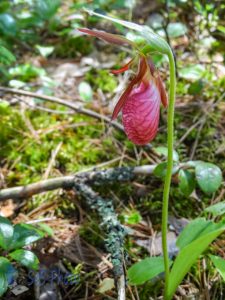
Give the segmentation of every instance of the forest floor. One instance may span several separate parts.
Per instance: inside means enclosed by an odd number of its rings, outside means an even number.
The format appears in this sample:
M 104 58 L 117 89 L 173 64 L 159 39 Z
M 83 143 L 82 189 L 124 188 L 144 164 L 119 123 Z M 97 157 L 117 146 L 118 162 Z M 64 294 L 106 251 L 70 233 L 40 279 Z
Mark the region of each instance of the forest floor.
M 132 52 L 128 49 L 115 47 L 82 35 L 82 47 L 90 47 L 86 52 L 69 53 L 71 44 L 58 37 L 54 40 L 51 36 L 45 39 L 45 45 L 58 45 L 50 56 L 31 51 L 19 52 L 17 63 L 9 69 L 11 84 L 5 83 L 0 88 L 0 113 L 1 117 L 0 136 L 0 188 L 20 186 L 56 177 L 117 167 L 129 167 L 158 164 L 166 160 L 157 151 L 157 147 L 165 147 L 167 138 L 166 125 L 166 110 L 162 108 L 158 135 L 151 144 L 143 147 L 134 145 L 127 139 L 120 126 L 116 127 L 101 119 L 101 115 L 110 118 L 113 107 L 129 77 L 110 75 L 109 70 L 122 65 L 132 57 Z M 52 272 L 68 272 L 76 276 L 75 283 L 64 284 L 58 277 L 53 285 L 46 289 L 54 294 L 54 299 L 117 299 L 117 294 L 114 284 L 111 259 L 105 248 L 105 231 L 99 227 L 101 221 L 96 211 L 90 208 L 75 190 L 58 189 L 16 200 L 10 199 L 1 202 L 0 211 L 1 215 L 11 219 L 13 223 L 30 222 L 43 222 L 52 229 L 52 234 L 34 244 L 32 249 L 38 257 L 46 276 L 52 276 Z M 184 8 L 172 9 L 169 23 L 174 24 L 177 17 L 184 29 L 177 27 L 178 33 L 174 35 L 175 27 L 169 35 L 169 41 L 174 49 L 177 65 L 178 77 L 175 116 L 175 148 L 181 162 L 201 160 L 218 165 L 224 173 L 225 167 L 225 105 L 224 101 L 225 73 L 223 47 L 224 40 L 210 34 L 202 16 L 197 12 L 191 21 Z M 138 176 L 127 182 L 104 183 L 95 189 L 102 197 L 112 200 L 118 218 L 129 232 L 125 239 L 125 249 L 128 257 L 126 269 L 140 259 L 150 255 L 161 255 L 161 216 L 163 180 L 153 174 Z M 206 207 L 225 199 L 225 187 L 223 183 L 218 191 L 211 195 L 205 194 L 197 187 L 191 195 L 185 196 L 178 188 L 178 178 L 174 175 L 171 190 L 169 212 L 170 216 L 168 237 L 171 248 L 171 255 L 175 255 L 173 247 L 179 232 L 190 220 L 202 215 Z M 193 268 L 180 287 L 175 299 L 184 299 L 185 295 L 189 295 L 190 299 L 218 299 L 225 286 L 221 279 L 211 269 L 207 269 L 205 259 Z M 25 268 L 19 267 L 19 276 L 16 283 L 29 288 L 17 296 L 9 289 L 2 299 L 37 299 L 40 294 L 46 296 L 45 283 L 38 292 L 37 285 L 33 284 L 34 276 L 28 273 Z M 162 299 L 163 283 L 159 280 L 136 287 L 127 285 L 127 299 Z M 168 79 L 169 75 L 168 65 L 164 58 L 156 55 L 153 58 L 168 89 L 169 85 Z M 143 21 L 152 24 L 167 14 L 164 8 L 155 7 Z M 213 251 L 225 258 L 224 243 L 221 238 L 212 245 Z M 33 92 L 36 96 L 17 93 L 18 89 Z M 85 112 L 85 108 L 100 116 L 100 120 Z M 78 107 L 78 111 L 68 107 L 67 102 L 72 103 Z M 47 94 L 52 100 L 48 101 L 40 97 Z M 99 22 L 98 26 L 101 30 L 106 25 Z M 140 17 L 133 15 L 136 22 L 140 21 Z M 64 100 L 64 104 L 57 103 L 57 99 Z M 116 122 L 121 124 L 120 116 Z

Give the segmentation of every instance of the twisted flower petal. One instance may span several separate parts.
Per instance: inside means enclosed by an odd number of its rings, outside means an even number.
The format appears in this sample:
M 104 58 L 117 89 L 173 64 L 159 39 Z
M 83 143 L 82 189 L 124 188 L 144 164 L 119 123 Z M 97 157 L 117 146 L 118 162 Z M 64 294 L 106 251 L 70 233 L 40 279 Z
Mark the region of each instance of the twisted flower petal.
M 147 63 L 145 58 L 141 58 L 139 63 L 139 67 L 138 72 L 134 78 L 132 79 L 123 93 L 117 103 L 114 109 L 112 116 L 112 120 L 114 120 L 115 119 L 122 108 L 124 104 L 127 100 L 128 95 L 129 96 L 136 84 L 139 84 L 143 79 L 148 69 Z
M 137 87 L 133 88 L 132 92 L 128 95 L 126 101 L 123 106 L 122 111 L 122 120 L 124 127 L 126 133 L 129 139 L 134 143 L 140 145 L 144 145 L 153 140 L 157 133 L 159 121 L 160 109 L 161 97 L 160 92 L 154 82 L 151 82 L 147 84 L 142 83 Z

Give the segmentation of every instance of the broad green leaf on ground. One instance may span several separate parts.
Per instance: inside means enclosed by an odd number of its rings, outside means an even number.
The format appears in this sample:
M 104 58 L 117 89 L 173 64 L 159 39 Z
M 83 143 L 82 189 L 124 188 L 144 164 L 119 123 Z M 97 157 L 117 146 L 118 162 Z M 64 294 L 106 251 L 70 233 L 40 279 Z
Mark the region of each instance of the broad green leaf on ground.
M 22 64 L 15 67 L 9 69 L 9 74 L 14 78 L 18 78 L 19 80 L 27 82 L 28 81 L 35 78 L 46 75 L 46 71 L 42 68 L 33 66 L 31 64 L 27 63 L 26 64 Z
M 195 187 L 195 179 L 194 174 L 190 172 L 187 170 L 183 170 L 181 169 L 178 174 L 179 184 L 179 188 L 182 193 L 186 196 L 189 196 L 193 191 Z
M 7 36 L 12 37 L 14 37 L 16 35 L 17 31 L 17 25 L 15 20 L 13 16 L 9 14 L 5 13 L 1 13 L 3 14 L 0 14 L 0 33 L 2 33 Z
M 14 232 L 13 226 L 10 221 L 6 218 L 0 216 L 0 247 L 1 247 L 5 250 L 7 250 L 11 242 L 13 235 L 13 230 Z
M 158 13 L 152 13 L 149 17 L 146 23 L 148 24 L 146 25 L 148 25 L 155 30 L 163 28 L 164 24 L 164 19 L 162 15 Z
M 178 237 L 176 243 L 177 247 L 181 250 L 186 246 L 195 240 L 208 233 L 217 229 L 221 226 L 220 223 L 215 223 L 211 221 L 204 218 L 197 218 L 193 220 L 183 229 L 183 230 Z
M 222 173 L 219 167 L 211 163 L 201 162 L 200 161 L 197 165 L 195 170 L 196 174 L 196 178 L 199 185 L 202 191 L 208 194 L 210 194 L 217 191 L 217 190 L 220 186 L 222 182 Z
M 26 83 L 22 81 L 18 80 L 10 80 L 9 82 L 9 86 L 13 88 L 19 89 L 25 87 L 26 85 Z
M 167 147 L 161 146 L 159 147 L 154 148 L 154 150 L 157 154 L 162 155 L 166 157 L 168 156 L 168 151 Z M 173 160 L 177 162 L 179 161 L 179 156 L 176 150 L 173 150 Z
M 14 231 L 11 243 L 9 248 L 11 249 L 15 249 L 20 248 L 24 246 L 32 243 L 44 237 L 44 233 L 42 231 L 38 230 L 32 226 L 27 224 L 16 224 L 14 227 Z
M 196 65 L 190 65 L 186 67 L 180 69 L 179 72 L 179 76 L 187 80 L 194 81 L 198 80 L 202 78 L 205 72 L 205 70 L 204 66 L 199 64 L 194 64 Z
M 212 255 L 209 255 L 209 256 L 216 268 L 218 272 L 219 272 L 225 282 L 225 260 L 220 257 Z
M 217 203 L 206 208 L 205 211 L 209 213 L 213 213 L 212 214 L 214 217 L 223 215 L 224 213 L 225 215 L 225 202 L 221 202 Z
M 138 285 L 142 284 L 158 275 L 163 272 L 164 272 L 164 264 L 163 257 L 149 257 L 151 258 L 146 258 L 143 260 L 134 264 L 131 268 L 128 269 L 128 273 L 129 284 L 134 285 Z
M 54 49 L 54 47 L 52 46 L 44 46 L 36 45 L 35 47 L 41 55 L 41 56 L 46 57 L 50 56 L 49 55 L 53 53 Z
M 220 224 L 216 224 L 220 226 L 221 227 L 214 230 L 203 235 L 189 244 L 181 250 L 176 258 L 171 270 L 170 275 L 170 279 L 168 289 L 166 296 L 167 300 L 173 299 L 172 298 L 178 286 L 181 282 L 192 266 L 200 255 L 204 252 L 214 239 L 220 235 L 225 229 L 225 225 L 221 223 Z
M 175 38 L 185 35 L 187 33 L 187 29 L 186 25 L 182 23 L 177 22 L 175 23 L 169 23 L 168 27 L 167 28 L 168 33 L 170 37 Z
M 93 96 L 92 88 L 91 87 L 89 83 L 85 82 L 81 82 L 78 87 L 79 94 L 82 99 L 82 100 L 87 101 L 87 102 L 92 100 Z
M 7 289 L 9 284 L 13 284 L 12 283 L 17 272 L 16 271 L 12 265 L 9 260 L 3 257 L 0 257 L 0 296 L 2 296 Z
M 158 177 L 164 178 L 166 174 L 167 166 L 167 162 L 163 162 L 159 164 L 158 164 L 155 168 L 153 172 L 154 175 Z M 174 174 L 178 171 L 179 167 L 176 165 L 173 166 L 172 174 Z
M 153 173 L 155 176 L 163 178 L 163 176 L 164 178 L 166 174 L 167 164 L 166 162 L 161 162 L 163 163 L 158 164 L 154 170 Z
M 48 20 L 53 17 L 56 13 L 60 5 L 61 1 L 59 0 L 53 0 L 55 1 L 49 0 L 38 0 L 37 2 L 36 0 L 35 11 L 41 19 L 46 20 Z
M 204 81 L 200 79 L 201 80 L 198 80 L 194 82 L 191 83 L 188 89 L 188 93 L 192 95 L 195 95 L 200 94 L 204 87 L 205 83 Z
M 21 249 L 17 250 L 16 250 L 10 253 L 9 256 L 13 259 L 17 261 L 21 264 L 31 269 L 36 270 L 37 270 L 39 265 L 39 261 L 36 255 L 32 252 L 27 250 Z

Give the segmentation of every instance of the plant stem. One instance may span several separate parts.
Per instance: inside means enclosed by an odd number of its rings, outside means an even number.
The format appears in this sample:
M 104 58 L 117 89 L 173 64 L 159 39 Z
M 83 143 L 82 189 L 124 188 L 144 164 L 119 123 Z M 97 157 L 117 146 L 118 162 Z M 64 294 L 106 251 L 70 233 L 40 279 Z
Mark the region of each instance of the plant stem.
M 176 83 L 175 64 L 172 49 L 168 54 L 170 70 L 170 81 L 169 104 L 168 110 L 167 131 L 167 145 L 168 149 L 167 168 L 164 186 L 163 195 L 162 219 L 162 244 L 164 260 L 165 276 L 165 280 L 164 299 L 167 299 L 169 283 L 169 277 L 170 273 L 169 266 L 169 259 L 167 243 L 167 237 L 168 215 L 168 211 L 169 197 L 171 181 L 173 165 L 173 154 L 174 132 L 174 113 L 175 97 Z

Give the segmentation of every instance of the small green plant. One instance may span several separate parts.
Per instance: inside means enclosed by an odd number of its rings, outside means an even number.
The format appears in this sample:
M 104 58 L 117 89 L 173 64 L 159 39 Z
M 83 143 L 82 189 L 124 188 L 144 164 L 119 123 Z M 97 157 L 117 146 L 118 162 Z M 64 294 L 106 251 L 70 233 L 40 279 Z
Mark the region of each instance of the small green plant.
M 13 282 L 17 275 L 17 270 L 13 267 L 12 261 L 15 261 L 28 268 L 28 269 L 37 270 L 39 265 L 39 261 L 36 255 L 31 251 L 22 248 L 31 244 L 44 237 L 46 232 L 45 227 L 39 227 L 44 230 L 41 230 L 31 225 L 22 223 L 14 225 L 10 222 L 7 218 L 0 216 L 0 254 L 1 252 L 0 261 L 0 296 L 4 294 L 10 284 Z
M 166 156 L 166 161 L 160 164 L 155 168 L 154 173 L 163 179 L 164 183 L 164 187 L 162 203 L 162 241 L 163 257 L 153 257 L 147 258 L 133 265 L 128 271 L 128 276 L 130 284 L 142 284 L 151 279 L 164 272 L 165 277 L 164 300 L 171 300 L 179 285 L 201 254 L 206 250 L 213 240 L 217 238 L 225 229 L 225 220 L 223 219 L 217 223 L 213 221 L 202 218 L 198 218 L 190 222 L 181 233 L 177 240 L 177 245 L 179 252 L 176 258 L 172 261 L 169 256 L 167 241 L 169 199 L 170 193 L 172 175 L 178 172 L 179 186 L 181 192 L 185 195 L 190 195 L 194 189 L 196 183 L 203 192 L 207 194 L 211 194 L 217 191 L 221 184 L 222 180 L 222 173 L 219 167 L 213 164 L 200 161 L 190 162 L 180 164 L 178 155 L 174 148 L 174 122 L 176 79 L 175 64 L 172 50 L 165 40 L 156 34 L 148 27 L 103 15 L 90 11 L 86 11 L 91 15 L 97 16 L 108 20 L 134 31 L 143 38 L 141 43 L 129 40 L 119 35 L 114 35 L 103 31 L 91 30 L 86 28 L 78 29 L 82 32 L 102 39 L 108 42 L 119 45 L 124 44 L 131 46 L 137 55 L 127 64 L 118 70 L 113 71 L 114 74 L 120 73 L 126 71 L 137 61 L 139 61 L 139 67 L 137 73 L 130 82 L 114 108 L 112 119 L 116 118 L 121 109 L 122 111 L 122 119 L 125 131 L 129 139 L 134 143 L 138 145 L 146 144 L 151 141 L 156 136 L 159 119 L 159 113 L 160 101 L 167 108 L 167 98 L 162 81 L 150 58 L 152 54 L 157 53 L 167 56 L 170 69 L 170 76 L 169 80 L 170 86 L 167 119 L 167 147 L 159 147 L 156 151 L 160 155 Z M 225 273 L 225 268 L 220 259 L 215 257 L 211 259 L 223 277 Z M 188 73 L 191 70 L 184 70 Z
M 200 161 L 188 161 L 184 163 L 180 163 L 178 154 L 174 149 L 173 154 L 173 174 L 178 174 L 178 186 L 180 191 L 183 195 L 188 196 L 193 192 L 197 185 L 205 194 L 209 195 L 217 191 L 221 185 L 222 181 L 222 172 L 220 168 L 214 164 L 206 162 Z M 166 162 L 161 162 L 163 163 L 158 164 L 154 170 L 154 174 L 158 177 L 163 178 L 165 177 L 167 164 Z M 157 154 L 167 157 L 167 147 L 158 147 L 154 149 Z

